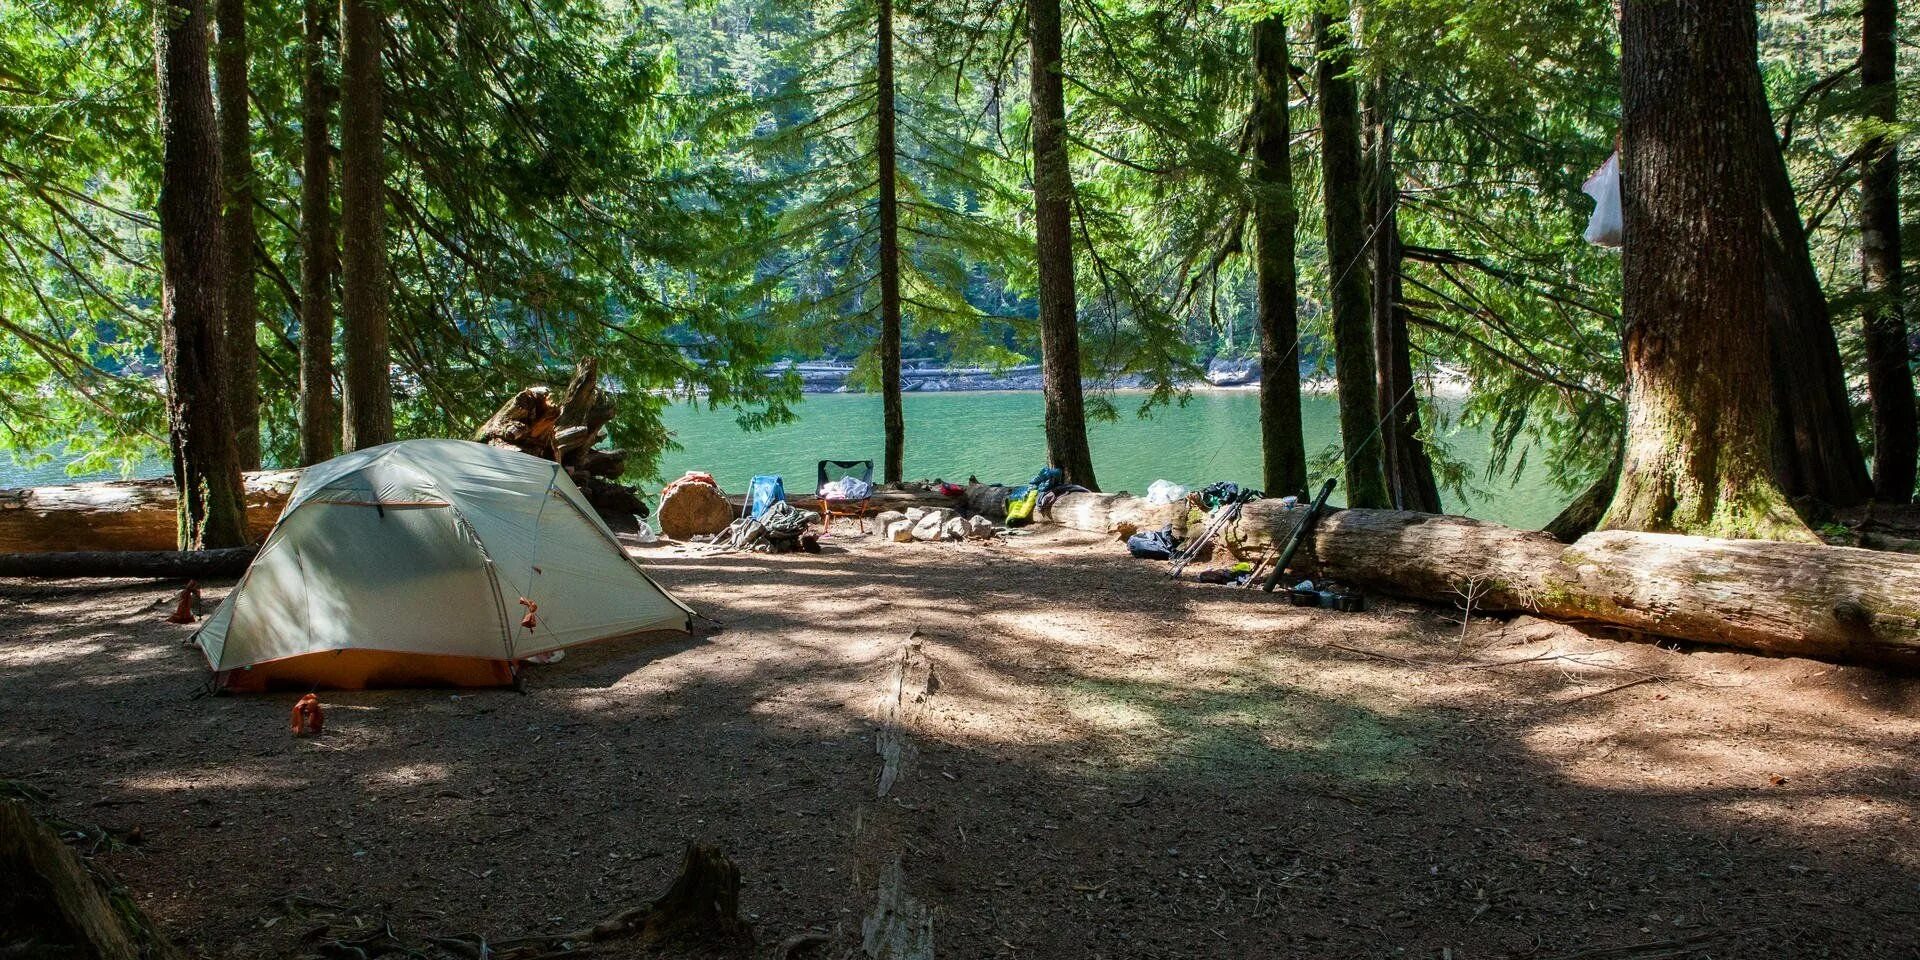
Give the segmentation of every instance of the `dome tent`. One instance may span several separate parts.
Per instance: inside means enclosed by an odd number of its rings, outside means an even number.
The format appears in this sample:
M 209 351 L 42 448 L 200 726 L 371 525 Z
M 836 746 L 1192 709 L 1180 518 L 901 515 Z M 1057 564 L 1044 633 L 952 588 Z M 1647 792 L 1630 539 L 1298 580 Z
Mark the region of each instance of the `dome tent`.
M 518 660 L 563 647 L 657 630 L 691 631 L 691 610 L 652 581 L 624 551 L 558 464 L 517 452 L 466 441 L 432 439 L 397 442 L 349 453 L 304 471 L 273 529 L 241 580 L 195 636 L 221 686 L 251 690 L 418 685 L 482 686 L 510 683 Z

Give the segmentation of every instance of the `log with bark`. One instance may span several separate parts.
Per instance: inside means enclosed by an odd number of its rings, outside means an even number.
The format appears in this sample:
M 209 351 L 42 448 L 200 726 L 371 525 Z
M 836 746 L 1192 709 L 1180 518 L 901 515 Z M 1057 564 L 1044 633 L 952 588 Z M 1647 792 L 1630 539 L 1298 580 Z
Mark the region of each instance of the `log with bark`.
M 1733 647 L 1770 655 L 1807 656 L 1836 661 L 1920 667 L 1920 556 L 1782 541 L 1740 540 L 1616 531 L 1588 534 L 1569 546 L 1547 535 L 1465 518 L 1398 511 L 1347 509 L 1327 514 L 1295 566 L 1300 572 L 1411 599 L 1451 603 L 1472 584 L 1478 609 L 1618 627 L 1641 635 Z M 1284 541 L 1305 510 L 1284 510 L 1276 499 L 1247 504 L 1238 523 L 1238 539 L 1254 546 Z M 1066 494 L 1043 521 L 1110 533 L 1116 506 L 1093 494 Z
M 241 576 L 257 552 L 254 546 L 197 551 L 97 551 L 0 554 L 0 577 L 130 577 L 153 578 L 220 578 Z
M 173 551 L 177 545 L 177 493 L 171 480 L 135 480 L 68 484 L 0 491 L 0 553 L 35 553 L 97 551 Z M 245 487 L 249 533 L 256 544 L 269 533 L 299 476 L 298 470 L 246 473 Z

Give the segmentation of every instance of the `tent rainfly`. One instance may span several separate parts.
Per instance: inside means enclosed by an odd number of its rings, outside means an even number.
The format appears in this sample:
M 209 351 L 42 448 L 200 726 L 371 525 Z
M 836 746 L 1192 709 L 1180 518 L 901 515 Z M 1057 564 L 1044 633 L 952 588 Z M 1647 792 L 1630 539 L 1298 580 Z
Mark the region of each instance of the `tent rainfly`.
M 236 690 L 497 685 L 512 683 L 520 660 L 572 645 L 659 630 L 692 631 L 691 610 L 651 580 L 624 551 L 558 464 L 513 451 L 465 441 L 429 439 L 396 442 L 350 453 L 305 470 L 248 572 L 195 635 L 220 685 Z

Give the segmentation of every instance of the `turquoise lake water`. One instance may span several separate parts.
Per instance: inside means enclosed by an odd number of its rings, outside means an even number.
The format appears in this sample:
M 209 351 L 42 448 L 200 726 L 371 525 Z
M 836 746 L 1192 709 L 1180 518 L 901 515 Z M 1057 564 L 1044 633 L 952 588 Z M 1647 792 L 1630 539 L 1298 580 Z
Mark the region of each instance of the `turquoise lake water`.
M 782 475 L 790 492 L 811 491 L 818 459 L 882 459 L 881 414 L 879 396 L 867 394 L 812 394 L 800 402 L 798 422 L 759 432 L 742 432 L 730 412 L 682 403 L 666 411 L 665 423 L 683 449 L 668 452 L 661 464 L 661 476 L 671 479 L 692 468 L 711 472 L 729 492 L 743 492 L 751 475 L 765 473 Z M 1256 393 L 1235 391 L 1195 393 L 1185 405 L 1159 409 L 1147 420 L 1133 415 L 1139 395 L 1119 395 L 1120 420 L 1089 424 L 1096 473 L 1104 490 L 1143 493 L 1153 480 L 1164 478 L 1195 487 L 1221 479 L 1257 487 L 1262 476 Z M 906 470 L 908 478 L 1025 482 L 1045 463 L 1041 395 L 1033 392 L 1002 392 L 908 393 L 904 398 L 907 427 Z M 1444 494 L 1447 510 L 1521 527 L 1537 527 L 1550 520 L 1567 499 L 1534 470 L 1514 484 L 1476 479 L 1487 495 L 1471 501 Z M 1303 396 L 1304 433 L 1310 458 L 1337 441 L 1337 406 L 1331 395 Z M 72 482 L 59 461 L 28 469 L 0 458 L 0 487 Z M 1472 466 L 1479 479 L 1489 456 L 1485 434 L 1456 430 L 1442 438 L 1452 456 Z M 140 476 L 164 476 L 168 468 L 157 461 L 135 471 Z
M 1160 477 L 1194 487 L 1221 480 L 1258 487 L 1263 474 L 1258 429 L 1258 397 L 1253 391 L 1195 393 L 1185 405 L 1159 409 L 1147 420 L 1134 415 L 1139 395 L 1119 395 L 1120 419 L 1088 425 L 1096 473 L 1103 490 L 1142 493 Z M 878 469 L 883 449 L 880 400 L 870 394 L 816 394 L 805 397 L 797 423 L 751 434 L 742 432 L 727 413 L 682 405 L 667 411 L 666 423 L 684 449 L 663 456 L 661 473 L 670 479 L 692 468 L 712 473 L 728 492 L 743 492 L 751 475 L 781 474 L 790 492 L 811 491 L 819 459 L 873 459 Z M 1024 483 L 1046 462 L 1041 397 L 1037 392 L 907 393 L 903 398 L 907 427 L 905 472 L 909 479 L 940 478 L 963 483 L 971 474 L 985 481 Z M 1472 503 L 1444 494 L 1447 510 L 1524 528 L 1545 525 L 1568 500 L 1535 469 L 1516 483 L 1478 481 L 1488 494 Z M 1303 431 L 1310 458 L 1338 442 L 1337 404 L 1331 395 L 1303 396 Z M 1454 457 L 1472 465 L 1478 478 L 1489 457 L 1485 434 L 1459 429 L 1443 439 Z

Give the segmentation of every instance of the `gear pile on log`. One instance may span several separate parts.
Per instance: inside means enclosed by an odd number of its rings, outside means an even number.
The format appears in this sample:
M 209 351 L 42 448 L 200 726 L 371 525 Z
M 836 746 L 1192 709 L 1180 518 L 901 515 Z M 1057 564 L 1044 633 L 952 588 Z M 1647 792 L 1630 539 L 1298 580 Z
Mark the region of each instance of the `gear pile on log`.
M 476 441 L 559 462 L 588 501 L 615 528 L 632 528 L 634 516 L 646 516 L 649 510 L 638 490 L 620 482 L 628 457 L 627 451 L 597 449 L 617 411 L 612 398 L 600 390 L 596 360 L 588 357 L 577 364 L 572 378 L 557 401 L 544 385 L 525 388 L 506 401 L 471 438 Z

